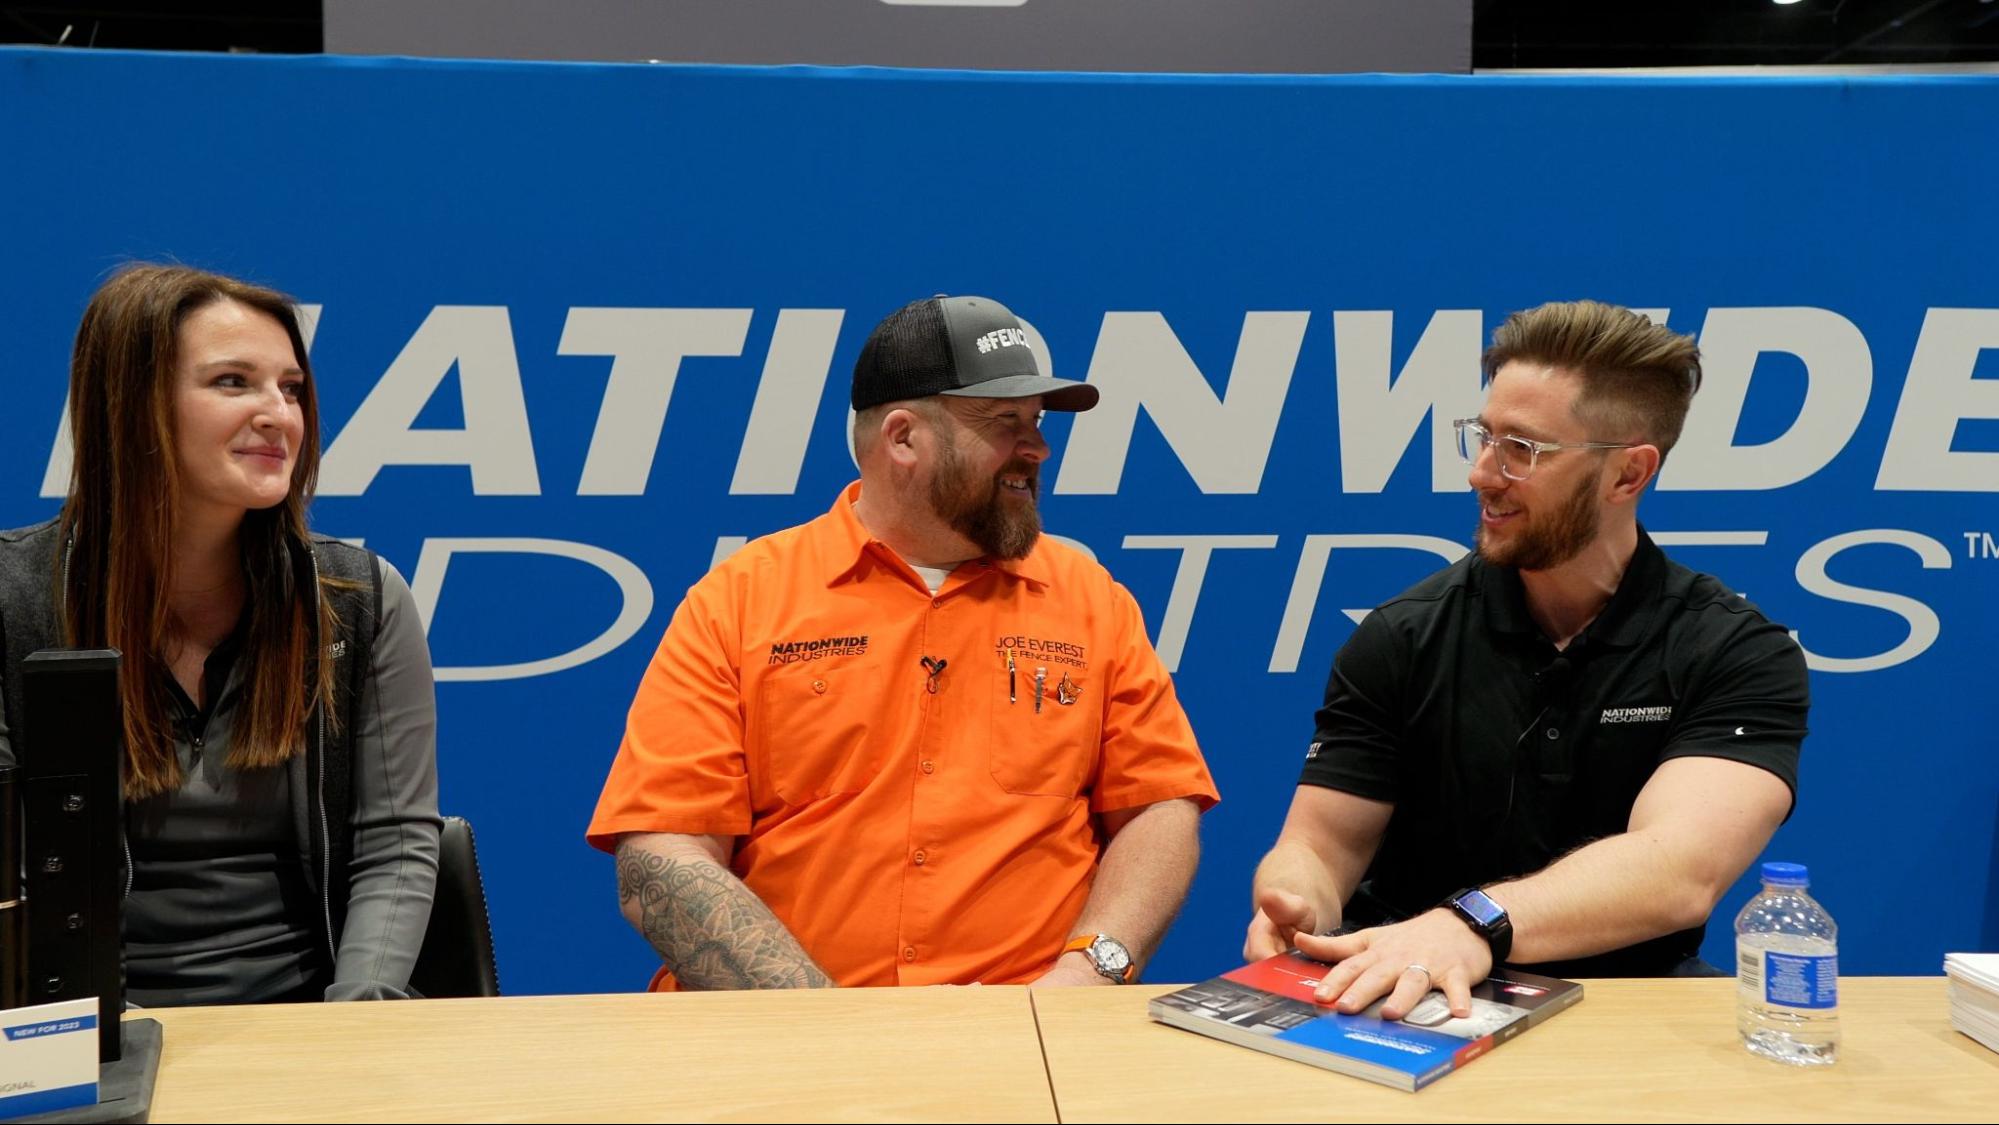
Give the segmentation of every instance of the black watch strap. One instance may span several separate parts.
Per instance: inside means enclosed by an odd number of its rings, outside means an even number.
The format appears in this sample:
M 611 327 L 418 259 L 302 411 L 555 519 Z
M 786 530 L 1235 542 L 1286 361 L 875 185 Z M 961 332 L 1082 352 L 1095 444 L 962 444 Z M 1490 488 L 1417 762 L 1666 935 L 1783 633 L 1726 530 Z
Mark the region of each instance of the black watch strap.
M 1512 924 L 1507 911 L 1480 888 L 1470 887 L 1446 898 L 1444 905 L 1471 929 L 1485 939 L 1491 952 L 1492 966 L 1496 968 L 1505 962 L 1510 954 L 1513 938 Z

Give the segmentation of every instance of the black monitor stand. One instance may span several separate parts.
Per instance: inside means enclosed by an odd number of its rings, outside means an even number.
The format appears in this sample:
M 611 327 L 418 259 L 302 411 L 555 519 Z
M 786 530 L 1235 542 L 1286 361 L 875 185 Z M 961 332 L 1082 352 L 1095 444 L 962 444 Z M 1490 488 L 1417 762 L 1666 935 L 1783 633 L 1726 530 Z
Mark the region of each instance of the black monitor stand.
M 29 1121 L 146 1121 L 159 1060 L 162 1032 L 157 1020 L 123 1020 L 122 903 L 128 861 L 123 837 L 122 710 L 117 682 L 120 657 L 116 650 L 44 650 L 23 660 L 19 718 L 14 727 L 24 892 L 15 910 L 25 910 L 26 964 L 13 970 L 22 1002 L 29 1005 L 96 996 L 99 1000 L 99 1104 L 18 1119 Z

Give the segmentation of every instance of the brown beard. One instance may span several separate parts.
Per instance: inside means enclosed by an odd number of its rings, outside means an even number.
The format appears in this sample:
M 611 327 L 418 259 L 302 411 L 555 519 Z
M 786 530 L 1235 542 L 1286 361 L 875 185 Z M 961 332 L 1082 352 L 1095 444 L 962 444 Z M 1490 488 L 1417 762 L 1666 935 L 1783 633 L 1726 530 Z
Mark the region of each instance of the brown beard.
M 1534 571 L 1551 569 L 1574 558 L 1598 536 L 1601 519 L 1595 496 L 1596 476 L 1587 474 L 1544 520 L 1526 522 L 1509 544 L 1491 543 L 1482 522 L 1474 534 L 1479 555 L 1490 564 Z
M 972 486 L 952 435 L 940 429 L 940 458 L 931 479 L 929 500 L 934 513 L 991 558 L 1012 560 L 1026 557 L 1034 547 L 1041 531 L 1038 514 L 1038 467 L 1018 459 L 1007 462 L 982 490 Z M 1000 476 L 1020 475 L 1026 479 L 1029 501 L 1024 504 L 1003 497 Z

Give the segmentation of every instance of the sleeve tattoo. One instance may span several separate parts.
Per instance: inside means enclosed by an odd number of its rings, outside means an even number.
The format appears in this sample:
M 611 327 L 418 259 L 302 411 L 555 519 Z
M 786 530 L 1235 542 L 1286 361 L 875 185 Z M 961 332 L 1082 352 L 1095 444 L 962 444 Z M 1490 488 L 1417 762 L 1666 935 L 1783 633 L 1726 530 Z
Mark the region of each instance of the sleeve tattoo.
M 621 906 L 685 989 L 702 990 L 833 987 L 833 982 L 764 903 L 734 875 L 704 856 L 662 855 L 625 840 L 616 851 Z

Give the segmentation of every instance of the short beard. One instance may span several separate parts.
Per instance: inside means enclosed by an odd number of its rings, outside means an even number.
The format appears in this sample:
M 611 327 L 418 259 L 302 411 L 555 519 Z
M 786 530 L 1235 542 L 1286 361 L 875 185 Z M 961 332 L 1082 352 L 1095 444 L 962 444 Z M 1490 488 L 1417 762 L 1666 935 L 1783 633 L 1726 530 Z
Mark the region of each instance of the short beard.
M 997 559 L 1018 560 L 1032 552 L 1041 531 L 1038 514 L 1038 470 L 1033 464 L 1018 460 L 1008 462 L 987 485 L 983 493 L 974 493 L 954 440 L 940 429 L 940 456 L 930 484 L 929 502 L 934 513 L 988 556 Z M 1016 474 L 1025 477 L 1030 502 L 1023 504 L 1003 498 L 998 477 Z
M 1596 478 L 1592 475 L 1583 478 L 1572 492 L 1542 524 L 1525 526 L 1509 544 L 1491 543 L 1482 522 L 1474 535 L 1480 557 L 1490 564 L 1531 571 L 1552 569 L 1574 558 L 1595 540 L 1600 530 L 1601 515 L 1595 496 Z

